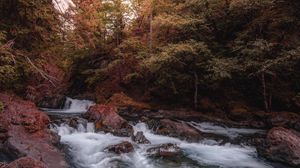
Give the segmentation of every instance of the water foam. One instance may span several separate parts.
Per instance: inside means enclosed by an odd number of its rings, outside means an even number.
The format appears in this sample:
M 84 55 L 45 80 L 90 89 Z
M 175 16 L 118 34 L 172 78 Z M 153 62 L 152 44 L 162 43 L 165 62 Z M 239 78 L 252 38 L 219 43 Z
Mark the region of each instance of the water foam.
M 215 143 L 208 143 L 204 142 L 194 143 L 189 143 L 175 138 L 153 134 L 144 123 L 139 123 L 134 126 L 134 132 L 143 131 L 147 139 L 151 141 L 151 144 L 145 145 L 132 142 L 130 138 L 118 137 L 109 134 L 101 133 L 97 133 L 91 128 L 92 124 L 87 127 L 80 126 L 80 129 L 75 129 L 63 124 L 59 126 L 54 126 L 53 128 L 61 137 L 61 142 L 69 146 L 74 161 L 78 167 L 91 168 L 112 168 L 116 167 L 137 168 L 152 168 L 175 167 L 213 167 L 232 168 L 236 167 L 241 168 L 267 168 L 272 167 L 257 158 L 256 150 L 252 147 L 228 144 L 222 145 Z M 171 164 L 168 162 L 160 159 L 158 161 L 148 156 L 147 149 L 166 143 L 173 143 L 178 145 L 183 151 L 185 159 Z M 133 143 L 135 150 L 131 153 L 118 155 L 105 151 L 105 147 L 123 142 L 124 140 Z M 189 163 L 192 161 L 197 163 L 197 165 L 193 165 L 196 163 Z

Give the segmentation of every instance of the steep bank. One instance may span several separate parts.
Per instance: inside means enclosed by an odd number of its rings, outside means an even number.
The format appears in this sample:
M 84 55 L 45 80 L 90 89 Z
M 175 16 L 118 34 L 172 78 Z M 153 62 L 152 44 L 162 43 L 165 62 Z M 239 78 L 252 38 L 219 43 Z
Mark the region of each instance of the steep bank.
M 0 114 L 1 141 L 0 147 L 1 155 L 7 156 L 7 160 L 1 160 L 1 162 L 6 161 L 13 161 L 19 158 L 24 157 L 28 157 L 27 161 L 33 164 L 36 162 L 41 162 L 40 164 L 44 165 L 49 168 L 66 168 L 69 166 L 65 160 L 65 156 L 57 147 L 59 144 L 59 137 L 52 132 L 48 129 L 48 125 L 50 121 L 49 117 L 38 109 L 33 102 L 23 100 L 17 96 L 8 94 L 0 93 L 0 100 L 3 105 Z M 13 165 L 18 165 L 14 163 Z

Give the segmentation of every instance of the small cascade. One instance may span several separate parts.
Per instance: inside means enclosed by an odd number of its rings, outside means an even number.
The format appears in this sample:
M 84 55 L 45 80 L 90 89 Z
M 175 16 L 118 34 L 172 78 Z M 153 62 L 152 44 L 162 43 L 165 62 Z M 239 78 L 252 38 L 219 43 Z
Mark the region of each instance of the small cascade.
M 87 100 L 81 100 L 73 99 L 68 97 L 66 100 L 64 110 L 64 112 L 69 113 L 82 113 L 86 112 L 89 108 L 91 106 L 95 104 L 93 101 Z
M 50 114 L 79 114 L 87 112 L 87 111 L 89 108 L 91 106 L 95 104 L 93 101 L 87 100 L 82 100 L 74 99 L 67 97 L 66 100 L 65 104 L 63 109 L 54 109 L 42 108 L 42 110 L 48 112 Z

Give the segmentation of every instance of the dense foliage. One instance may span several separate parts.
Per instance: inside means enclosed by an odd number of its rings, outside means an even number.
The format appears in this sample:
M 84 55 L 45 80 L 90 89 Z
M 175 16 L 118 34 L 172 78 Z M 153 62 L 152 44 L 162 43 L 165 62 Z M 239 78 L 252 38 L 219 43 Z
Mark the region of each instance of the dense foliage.
M 23 0 L 2 0 L 0 3 L 0 77 L 0 89 L 20 89 L 24 88 L 29 74 L 39 71 L 42 72 L 35 63 L 43 61 L 42 53 L 49 52 L 51 48 L 55 47 L 61 40 L 60 32 L 61 28 L 61 23 L 58 18 L 58 14 L 53 5 L 51 0 L 42 0 L 44 1 L 36 0 L 31 1 Z
M 244 101 L 270 112 L 272 108 L 283 109 L 291 109 L 297 104 L 300 90 L 299 84 L 300 44 L 298 28 L 300 24 L 300 3 L 296 0 L 200 0 L 73 0 L 73 5 L 66 11 L 55 9 L 51 0 L 2 0 L 0 4 L 0 32 L 1 57 L 0 62 L 0 78 L 1 86 L 11 86 L 24 78 L 28 72 L 25 65 L 28 65 L 22 55 L 30 53 L 30 58 L 42 64 L 45 56 L 54 55 L 58 65 L 63 68 L 73 76 L 70 87 L 71 94 L 77 94 L 84 91 L 96 93 L 99 101 L 107 99 L 116 92 L 126 92 L 150 100 L 163 100 L 167 102 L 198 106 L 198 101 L 204 97 L 209 97 L 217 101 Z

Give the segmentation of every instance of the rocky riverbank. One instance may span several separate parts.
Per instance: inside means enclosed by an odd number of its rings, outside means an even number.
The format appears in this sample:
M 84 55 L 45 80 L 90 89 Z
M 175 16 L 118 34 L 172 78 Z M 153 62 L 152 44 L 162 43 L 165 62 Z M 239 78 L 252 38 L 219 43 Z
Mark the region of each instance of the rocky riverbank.
M 56 124 L 55 129 L 61 129 L 58 125 L 62 124 L 68 127 L 64 128 L 70 130 L 70 137 L 74 133 L 90 129 L 94 130 L 95 135 L 110 134 L 121 139 L 113 142 L 103 148 L 103 152 L 113 152 L 117 156 L 123 153 L 132 153 L 141 152 L 138 146 L 142 146 L 147 154 L 153 158 L 160 158 L 177 157 L 191 159 L 185 155 L 186 145 L 195 145 L 202 146 L 208 139 L 221 148 L 228 143 L 240 146 L 242 150 L 244 145 L 256 146 L 260 158 L 270 160 L 272 164 L 289 167 L 289 166 L 296 167 L 300 166 L 300 158 L 299 115 L 289 112 L 276 112 L 271 113 L 259 112 L 246 112 L 248 117 L 238 117 L 233 120 L 230 119 L 234 112 L 239 113 L 235 110 L 221 115 L 212 115 L 206 112 L 201 112 L 189 110 L 159 110 L 151 108 L 151 106 L 135 101 L 127 97 L 125 100 L 118 97 L 110 100 L 107 104 L 99 104 L 95 105 L 87 100 L 82 103 L 78 100 L 68 99 L 71 107 L 81 109 L 77 111 L 65 109 L 59 117 L 56 111 L 49 112 L 51 118 L 45 113 L 39 110 L 32 102 L 23 100 L 16 96 L 8 94 L 0 94 L 0 100 L 3 105 L 0 115 L 0 129 L 1 167 L 18 167 L 18 165 L 28 165 L 32 167 L 64 168 L 69 166 L 66 160 L 66 155 L 57 147 L 67 140 L 60 141 L 60 137 L 56 133 L 65 139 L 63 132 L 50 130 L 48 126 L 51 124 Z M 143 129 L 139 129 L 137 125 L 141 122 L 145 124 L 147 128 L 151 130 L 151 133 Z M 153 144 L 156 138 L 162 139 L 163 143 Z M 233 146 L 223 150 L 231 152 L 230 148 L 237 148 Z M 79 106 L 70 104 L 77 102 Z M 93 126 L 86 126 L 93 122 Z M 87 113 L 82 113 L 85 108 Z M 75 167 L 73 162 L 70 167 Z M 85 141 L 85 137 L 83 137 L 82 141 Z M 262 165 L 258 161 L 256 164 Z M 222 157 L 217 155 L 213 157 Z M 194 161 L 188 161 L 189 164 Z
M 59 137 L 48 128 L 50 121 L 49 117 L 38 109 L 35 104 L 29 101 L 25 101 L 16 96 L 8 94 L 0 94 L 0 100 L 4 106 L 0 114 L 0 149 L 1 153 L 6 159 L 1 161 L 13 162 L 6 165 L 11 168 L 21 167 L 19 165 L 30 167 L 67 168 L 68 166 L 67 162 L 66 162 L 64 153 L 60 151 L 57 147 L 59 144 Z

